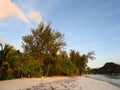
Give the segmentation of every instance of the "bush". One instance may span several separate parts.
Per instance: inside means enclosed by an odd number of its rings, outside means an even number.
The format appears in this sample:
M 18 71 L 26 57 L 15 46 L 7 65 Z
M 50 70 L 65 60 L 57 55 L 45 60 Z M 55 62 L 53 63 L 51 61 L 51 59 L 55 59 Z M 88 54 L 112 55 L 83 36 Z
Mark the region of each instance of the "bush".
M 77 69 L 75 65 L 68 59 L 64 59 L 66 60 L 62 60 L 61 66 L 62 66 L 61 74 L 64 75 L 76 75 L 77 73 Z

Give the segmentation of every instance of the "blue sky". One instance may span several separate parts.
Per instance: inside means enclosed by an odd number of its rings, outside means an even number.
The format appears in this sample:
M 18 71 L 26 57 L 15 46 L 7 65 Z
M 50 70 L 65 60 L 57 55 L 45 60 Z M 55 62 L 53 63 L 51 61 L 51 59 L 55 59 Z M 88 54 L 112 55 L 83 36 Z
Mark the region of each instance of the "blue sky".
M 86 53 L 90 51 L 95 51 L 96 55 L 96 60 L 92 61 L 91 61 L 87 64 L 91 67 L 97 67 L 101 66 L 105 64 L 105 62 L 113 62 L 120 63 L 120 0 L 0 0 L 0 42 L 4 43 L 8 43 L 18 49 L 22 50 L 21 45 L 22 40 L 22 36 L 27 35 L 30 33 L 31 28 L 37 28 L 39 22 L 43 21 L 46 23 L 51 22 L 51 27 L 56 30 L 60 31 L 61 33 L 65 34 L 65 40 L 67 44 L 65 48 L 68 52 L 71 48 L 72 49 L 79 51 L 81 54 Z

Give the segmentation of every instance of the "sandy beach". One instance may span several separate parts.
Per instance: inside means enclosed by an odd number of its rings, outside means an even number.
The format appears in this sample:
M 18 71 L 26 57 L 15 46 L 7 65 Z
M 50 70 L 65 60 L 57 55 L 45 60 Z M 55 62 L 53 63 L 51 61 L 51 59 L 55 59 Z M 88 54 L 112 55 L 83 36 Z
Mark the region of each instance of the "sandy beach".
M 120 87 L 114 86 L 114 85 L 107 82 L 94 79 L 83 76 L 81 77 L 68 77 L 56 76 L 58 77 L 53 77 L 37 78 L 28 78 L 16 79 L 12 80 L 0 81 L 0 90 L 120 90 Z

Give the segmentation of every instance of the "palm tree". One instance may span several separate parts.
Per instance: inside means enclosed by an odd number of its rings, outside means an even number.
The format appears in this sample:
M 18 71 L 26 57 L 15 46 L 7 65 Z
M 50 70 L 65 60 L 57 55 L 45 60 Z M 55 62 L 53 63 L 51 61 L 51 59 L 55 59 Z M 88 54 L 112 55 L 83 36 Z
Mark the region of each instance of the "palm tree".
M 9 52 L 13 49 L 13 47 L 7 44 L 4 45 L 4 48 L 3 46 L 0 42 L 0 48 L 1 46 L 0 53 L 0 74 L 1 72 L 0 80 L 8 79 L 12 78 L 12 68 L 11 70 L 10 65 L 8 61 L 7 60 L 7 56 Z
M 3 58 L 3 46 L 0 42 L 1 51 L 0 49 L 0 67 L 2 64 L 3 60 L 2 56 Z
M 3 61 L 6 61 L 8 53 L 13 49 L 13 46 L 8 45 L 10 44 L 5 44 L 3 48 L 3 46 L 0 42 L 1 51 L 0 49 L 0 67 L 2 65 Z

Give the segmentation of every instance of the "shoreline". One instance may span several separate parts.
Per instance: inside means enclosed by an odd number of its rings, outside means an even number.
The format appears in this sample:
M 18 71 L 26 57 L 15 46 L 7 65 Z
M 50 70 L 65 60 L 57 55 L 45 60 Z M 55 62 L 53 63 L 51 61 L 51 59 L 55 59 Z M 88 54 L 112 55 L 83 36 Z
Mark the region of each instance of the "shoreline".
M 120 88 L 114 85 L 104 81 L 99 80 L 84 76 L 80 77 L 80 76 L 67 77 L 63 76 L 56 76 L 54 77 L 37 78 L 32 78 L 26 79 L 28 78 L 18 79 L 12 80 L 0 81 L 0 90 L 120 90 Z
M 84 76 L 86 77 L 98 80 L 106 82 L 111 84 L 120 88 L 120 84 L 115 83 L 110 81 L 97 78 L 88 76 Z

